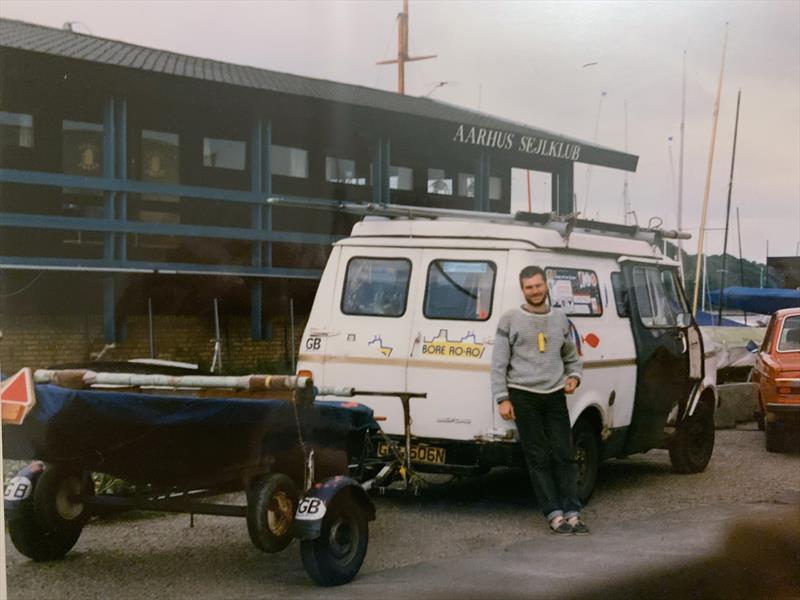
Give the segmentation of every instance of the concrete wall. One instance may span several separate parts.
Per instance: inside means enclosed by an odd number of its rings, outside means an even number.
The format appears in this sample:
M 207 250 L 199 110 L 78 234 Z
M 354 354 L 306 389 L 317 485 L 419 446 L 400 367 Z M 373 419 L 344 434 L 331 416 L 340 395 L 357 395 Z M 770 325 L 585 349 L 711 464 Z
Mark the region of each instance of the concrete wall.
M 53 316 L 49 317 L 20 315 L 0 322 L 3 337 L 0 341 L 0 369 L 6 375 L 24 367 L 40 368 L 58 364 L 91 361 L 104 347 L 101 316 Z M 291 347 L 285 318 L 273 319 L 271 341 L 251 341 L 250 336 L 250 322 L 246 317 L 220 315 L 223 372 L 230 373 L 276 372 L 287 368 Z M 156 358 L 197 363 L 208 369 L 213 358 L 213 320 L 192 316 L 162 316 L 154 316 Z M 149 357 L 148 320 L 146 316 L 131 316 L 126 319 L 127 339 L 103 354 L 102 360 L 123 360 Z M 297 352 L 306 317 L 297 317 L 295 324 L 295 352 Z

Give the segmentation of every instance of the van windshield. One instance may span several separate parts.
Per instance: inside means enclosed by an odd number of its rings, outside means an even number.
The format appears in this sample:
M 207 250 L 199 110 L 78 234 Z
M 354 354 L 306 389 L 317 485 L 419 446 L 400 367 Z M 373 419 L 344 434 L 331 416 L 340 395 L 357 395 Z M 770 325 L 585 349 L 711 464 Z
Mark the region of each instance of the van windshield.
M 410 260 L 402 258 L 363 258 L 353 257 L 348 264 L 341 305 L 343 314 L 372 316 L 399 317 L 405 313 L 411 268 Z
M 668 328 L 685 326 L 681 321 L 689 313 L 673 271 L 661 271 L 655 268 L 635 267 L 633 271 L 634 292 L 641 322 L 645 327 L 656 328 L 664 327 Z

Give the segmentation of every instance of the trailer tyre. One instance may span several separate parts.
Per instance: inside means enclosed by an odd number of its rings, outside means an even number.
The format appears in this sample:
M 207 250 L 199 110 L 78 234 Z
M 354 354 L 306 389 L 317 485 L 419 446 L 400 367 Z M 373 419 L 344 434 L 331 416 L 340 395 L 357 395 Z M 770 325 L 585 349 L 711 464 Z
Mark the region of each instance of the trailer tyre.
M 576 424 L 573 430 L 573 436 L 576 459 L 578 466 L 577 497 L 584 506 L 588 501 L 595 487 L 599 463 L 599 446 L 597 434 L 589 421 L 581 418 Z
M 248 532 L 254 545 L 266 553 L 276 553 L 286 548 L 291 542 L 293 538 L 291 529 L 299 497 L 297 489 L 292 479 L 285 474 L 275 473 L 260 478 L 253 483 L 248 491 L 248 499 L 247 520 Z
M 80 495 L 94 495 L 94 484 L 89 474 L 72 471 L 56 466 L 48 466 L 37 480 L 31 498 L 21 504 L 19 517 L 8 522 L 9 534 L 14 545 L 20 553 L 35 561 L 46 561 L 60 559 L 75 545 L 89 517 L 89 511 L 80 499 Z
M 715 430 L 713 410 L 708 403 L 700 401 L 697 405 L 693 414 L 685 419 L 678 427 L 676 433 L 669 446 L 669 454 L 673 469 L 676 473 L 698 473 L 705 469 L 712 456 L 715 438 Z
M 301 557 L 305 570 L 313 581 L 322 586 L 333 586 L 345 584 L 352 580 L 359 571 L 367 552 L 368 538 L 368 525 L 366 510 L 353 495 L 345 490 L 337 495 L 328 507 L 322 522 L 320 537 L 312 540 L 301 541 Z

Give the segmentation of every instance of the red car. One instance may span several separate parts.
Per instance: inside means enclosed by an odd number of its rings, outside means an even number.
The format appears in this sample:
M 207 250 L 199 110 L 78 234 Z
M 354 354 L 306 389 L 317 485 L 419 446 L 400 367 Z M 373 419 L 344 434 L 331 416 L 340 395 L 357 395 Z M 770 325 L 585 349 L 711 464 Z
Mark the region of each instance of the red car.
M 791 308 L 777 311 L 772 315 L 762 344 L 759 350 L 752 373 L 752 381 L 759 384 L 759 411 L 757 415 L 759 428 L 766 430 L 766 446 L 768 451 L 775 452 L 783 450 L 800 450 L 800 308 Z

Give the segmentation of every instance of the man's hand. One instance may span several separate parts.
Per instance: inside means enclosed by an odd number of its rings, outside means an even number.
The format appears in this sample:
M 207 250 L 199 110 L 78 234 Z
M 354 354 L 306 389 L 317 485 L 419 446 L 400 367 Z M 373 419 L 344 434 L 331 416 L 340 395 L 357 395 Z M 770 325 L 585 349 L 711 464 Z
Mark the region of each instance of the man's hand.
M 510 400 L 505 400 L 498 404 L 498 408 L 500 416 L 505 420 L 515 420 L 515 415 L 514 411 L 513 406 Z
M 578 386 L 579 380 L 574 377 L 568 377 L 566 380 L 564 390 L 565 394 L 572 394 Z

